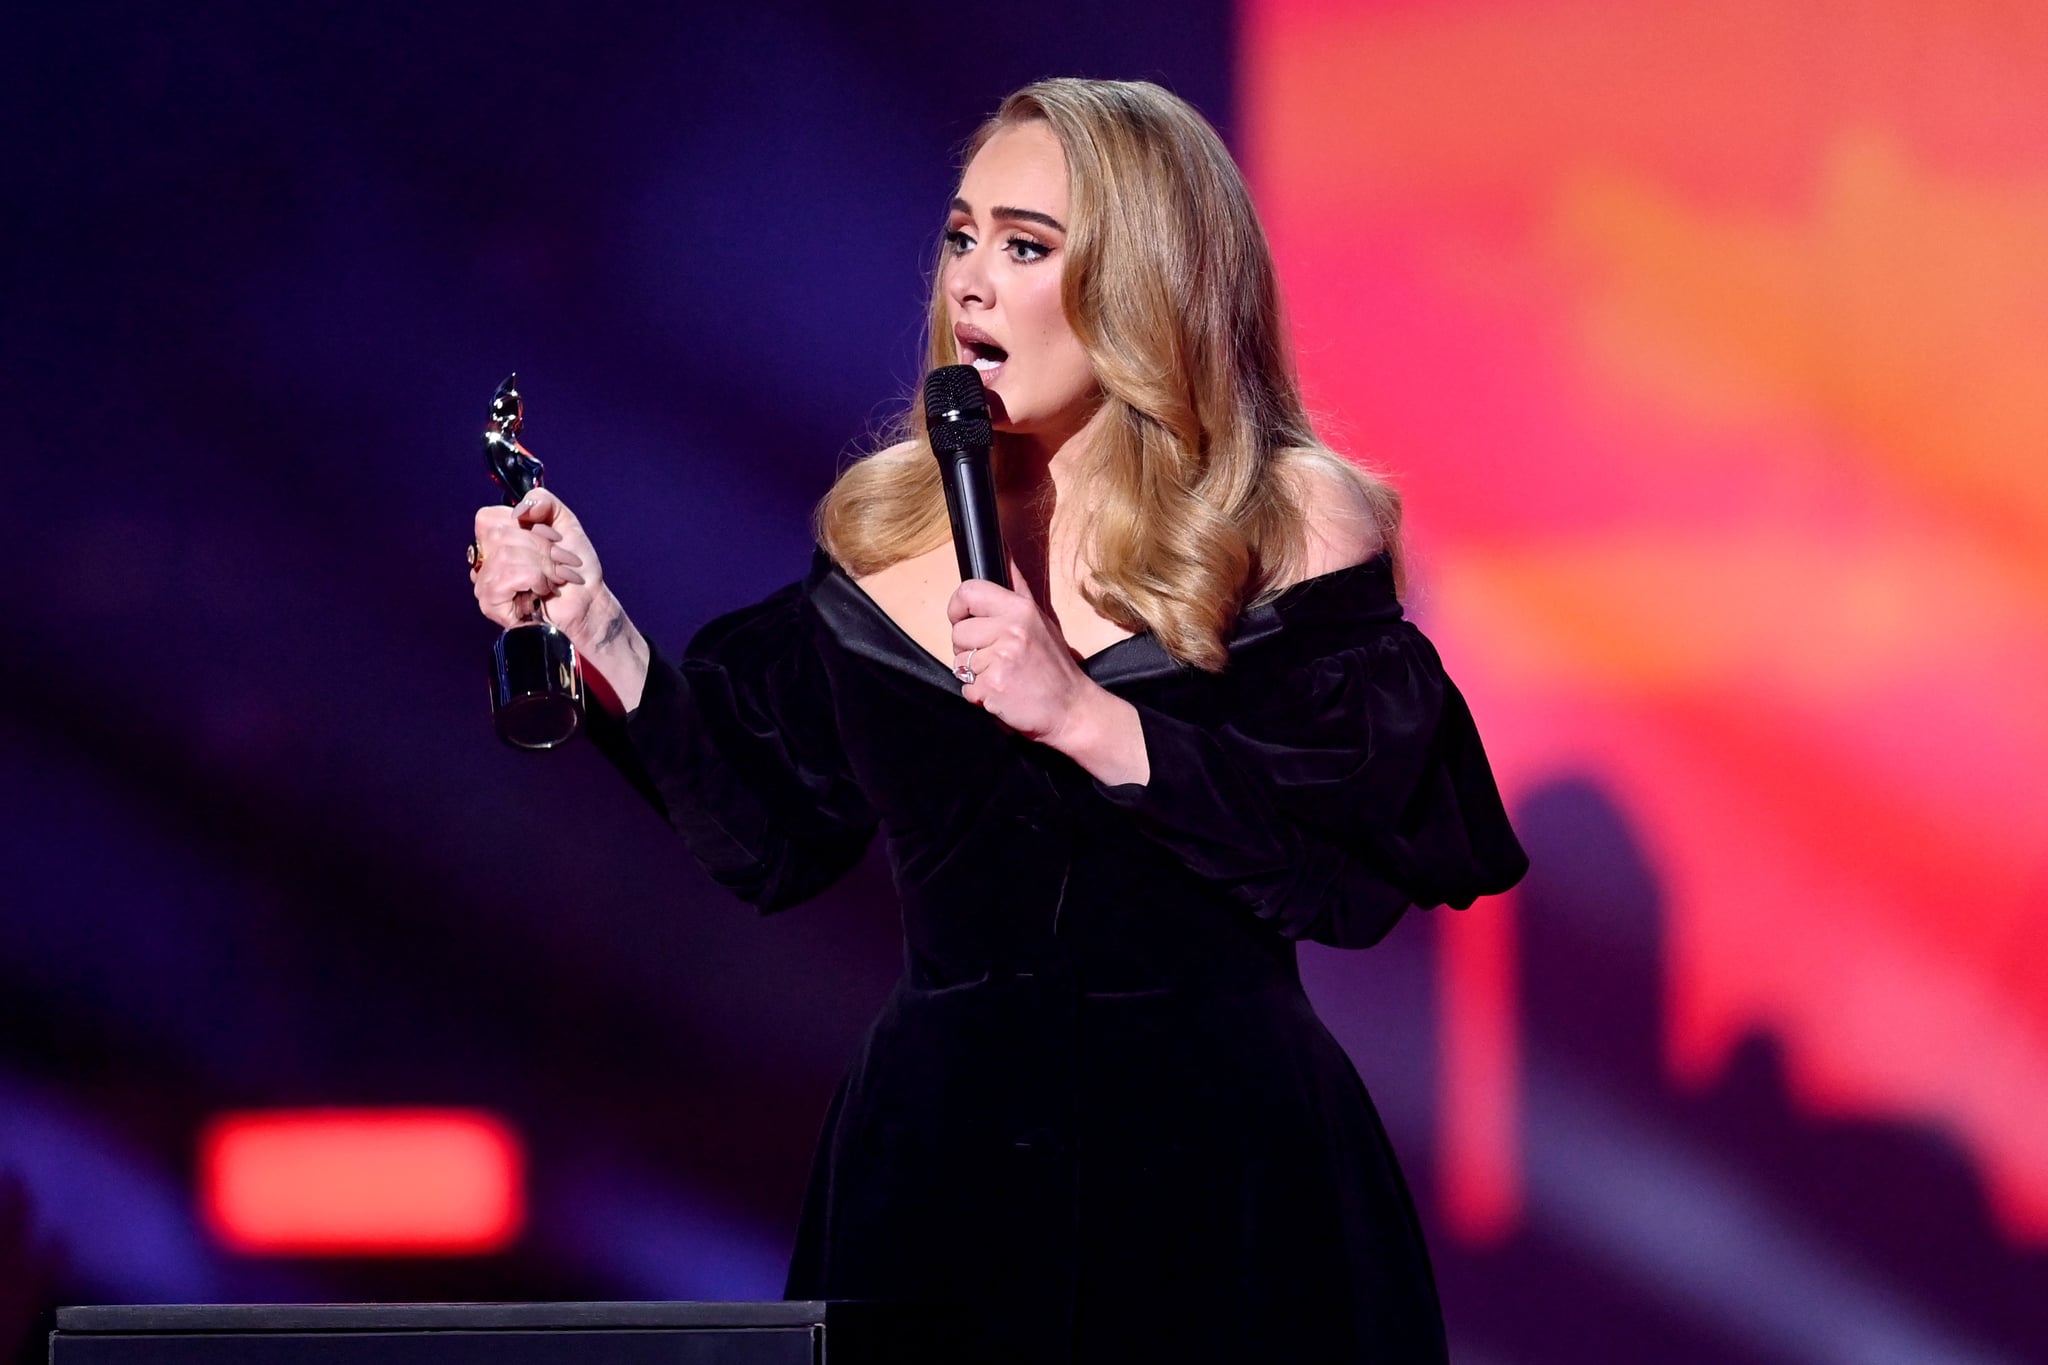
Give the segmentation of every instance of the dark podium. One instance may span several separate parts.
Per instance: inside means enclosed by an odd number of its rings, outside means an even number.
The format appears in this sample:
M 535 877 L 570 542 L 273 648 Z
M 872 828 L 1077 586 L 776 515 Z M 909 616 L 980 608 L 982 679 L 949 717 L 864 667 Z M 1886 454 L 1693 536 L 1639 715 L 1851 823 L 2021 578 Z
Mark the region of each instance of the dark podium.
M 865 1365 L 962 1359 L 943 1349 L 929 1320 L 892 1305 L 807 1301 L 733 1303 L 653 1302 L 486 1304 L 89 1306 L 58 1309 L 50 1350 L 51 1365 L 472 1365 L 807 1365 Z

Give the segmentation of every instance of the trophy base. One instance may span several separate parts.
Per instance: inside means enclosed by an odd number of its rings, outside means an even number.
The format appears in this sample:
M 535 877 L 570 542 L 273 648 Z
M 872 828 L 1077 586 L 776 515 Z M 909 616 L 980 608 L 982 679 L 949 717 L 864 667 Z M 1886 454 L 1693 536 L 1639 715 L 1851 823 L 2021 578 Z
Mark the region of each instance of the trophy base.
M 571 739 L 581 727 L 584 698 L 583 678 L 573 645 L 562 631 L 544 621 L 532 621 L 505 630 L 494 647 L 491 697 L 495 728 L 501 740 L 514 747 L 527 750 L 551 749 Z

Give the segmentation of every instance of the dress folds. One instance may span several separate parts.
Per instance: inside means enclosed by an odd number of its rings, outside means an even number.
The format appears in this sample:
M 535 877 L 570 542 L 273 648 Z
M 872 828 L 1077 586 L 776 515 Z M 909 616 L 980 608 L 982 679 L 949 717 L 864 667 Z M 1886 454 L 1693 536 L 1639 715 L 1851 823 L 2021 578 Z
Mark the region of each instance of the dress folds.
M 820 552 L 807 579 L 703 629 L 675 667 L 657 658 L 641 703 L 606 749 L 667 816 L 714 879 L 767 911 L 801 902 L 845 873 L 880 833 L 902 905 L 907 967 L 830 1106 L 814 1164 L 787 1289 L 792 1297 L 918 1301 L 961 1311 L 982 1335 L 965 1348 L 978 1358 L 1042 1361 L 1425 1361 L 1445 1358 L 1442 1322 L 1424 1245 L 1397 1163 L 1362 1083 L 1301 992 L 1294 941 L 1364 947 L 1380 940 L 1409 907 L 1458 906 L 1511 886 L 1526 870 L 1467 707 L 1428 641 L 1402 616 L 1385 556 L 1303 582 L 1242 613 L 1221 674 L 1182 668 L 1144 634 L 1084 659 L 1089 676 L 1138 708 L 1151 764 L 1146 785 L 1103 786 L 1054 750 L 1016 736 L 959 696 L 959 683 Z

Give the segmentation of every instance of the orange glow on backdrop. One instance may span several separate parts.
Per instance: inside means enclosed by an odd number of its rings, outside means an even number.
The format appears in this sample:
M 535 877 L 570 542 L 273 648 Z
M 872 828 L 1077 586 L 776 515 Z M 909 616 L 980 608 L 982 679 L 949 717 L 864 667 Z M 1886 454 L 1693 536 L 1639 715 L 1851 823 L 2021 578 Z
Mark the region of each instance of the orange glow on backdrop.
M 513 1243 L 523 1220 L 523 1157 L 517 1137 L 490 1114 L 445 1110 L 314 1110 L 238 1114 L 217 1118 L 201 1141 L 199 1182 L 204 1219 L 225 1246 L 250 1255 L 472 1255 L 501 1251 Z
M 2048 887 L 2048 177 L 2048 8 L 2030 0 L 1867 0 L 1853 4 L 1664 6 L 1563 0 L 1364 4 L 1248 0 L 1242 9 L 1242 146 L 1280 261 L 1309 391 L 1341 447 L 1389 471 L 1410 496 L 1420 610 L 1469 693 L 1510 796 L 1567 773 L 1597 779 L 1645 830 L 1670 915 L 1666 1057 L 1674 1077 L 1703 1084 L 1752 1031 L 1781 1041 L 1797 1096 L 1812 1112 L 1929 1119 L 1970 1152 L 2011 1237 L 2048 1244 L 2048 971 L 2036 908 Z M 1450 1134 L 1447 1203 L 1469 1233 L 1498 1223 L 1502 1121 L 1451 1080 Z M 1458 936 L 1492 931 L 1449 920 L 1450 989 L 1489 979 L 1490 944 L 1461 951 Z M 1450 1032 L 1450 1056 L 1498 1057 L 1501 1046 Z M 1479 1035 L 1492 1006 L 1453 1005 Z

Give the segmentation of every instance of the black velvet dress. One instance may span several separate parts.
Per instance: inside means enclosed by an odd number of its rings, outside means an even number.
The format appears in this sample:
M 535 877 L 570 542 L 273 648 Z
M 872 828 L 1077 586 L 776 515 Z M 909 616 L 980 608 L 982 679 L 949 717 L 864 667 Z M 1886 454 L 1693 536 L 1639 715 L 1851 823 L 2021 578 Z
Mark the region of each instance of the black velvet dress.
M 1303 582 L 1243 614 L 1221 675 L 1178 667 L 1148 635 L 1119 642 L 1084 661 L 1087 675 L 1139 708 L 1152 770 L 1148 785 L 1104 787 L 1052 749 L 1017 737 L 961 697 L 955 678 L 820 553 L 809 578 L 704 628 L 675 669 L 658 659 L 619 751 L 716 879 L 765 910 L 801 902 L 850 869 L 880 829 L 901 898 L 907 966 L 826 1115 L 788 1283 L 790 1297 L 883 1299 L 955 1305 L 988 1328 L 973 1358 L 1096 1361 L 1429 1361 L 1445 1357 L 1442 1321 L 1426 1251 L 1400 1171 L 1363 1085 L 1301 991 L 1294 940 L 1363 947 L 1380 940 L 1409 906 L 1464 905 L 1512 885 L 1526 869 L 1467 709 L 1426 638 L 1402 618 L 1385 557 Z

